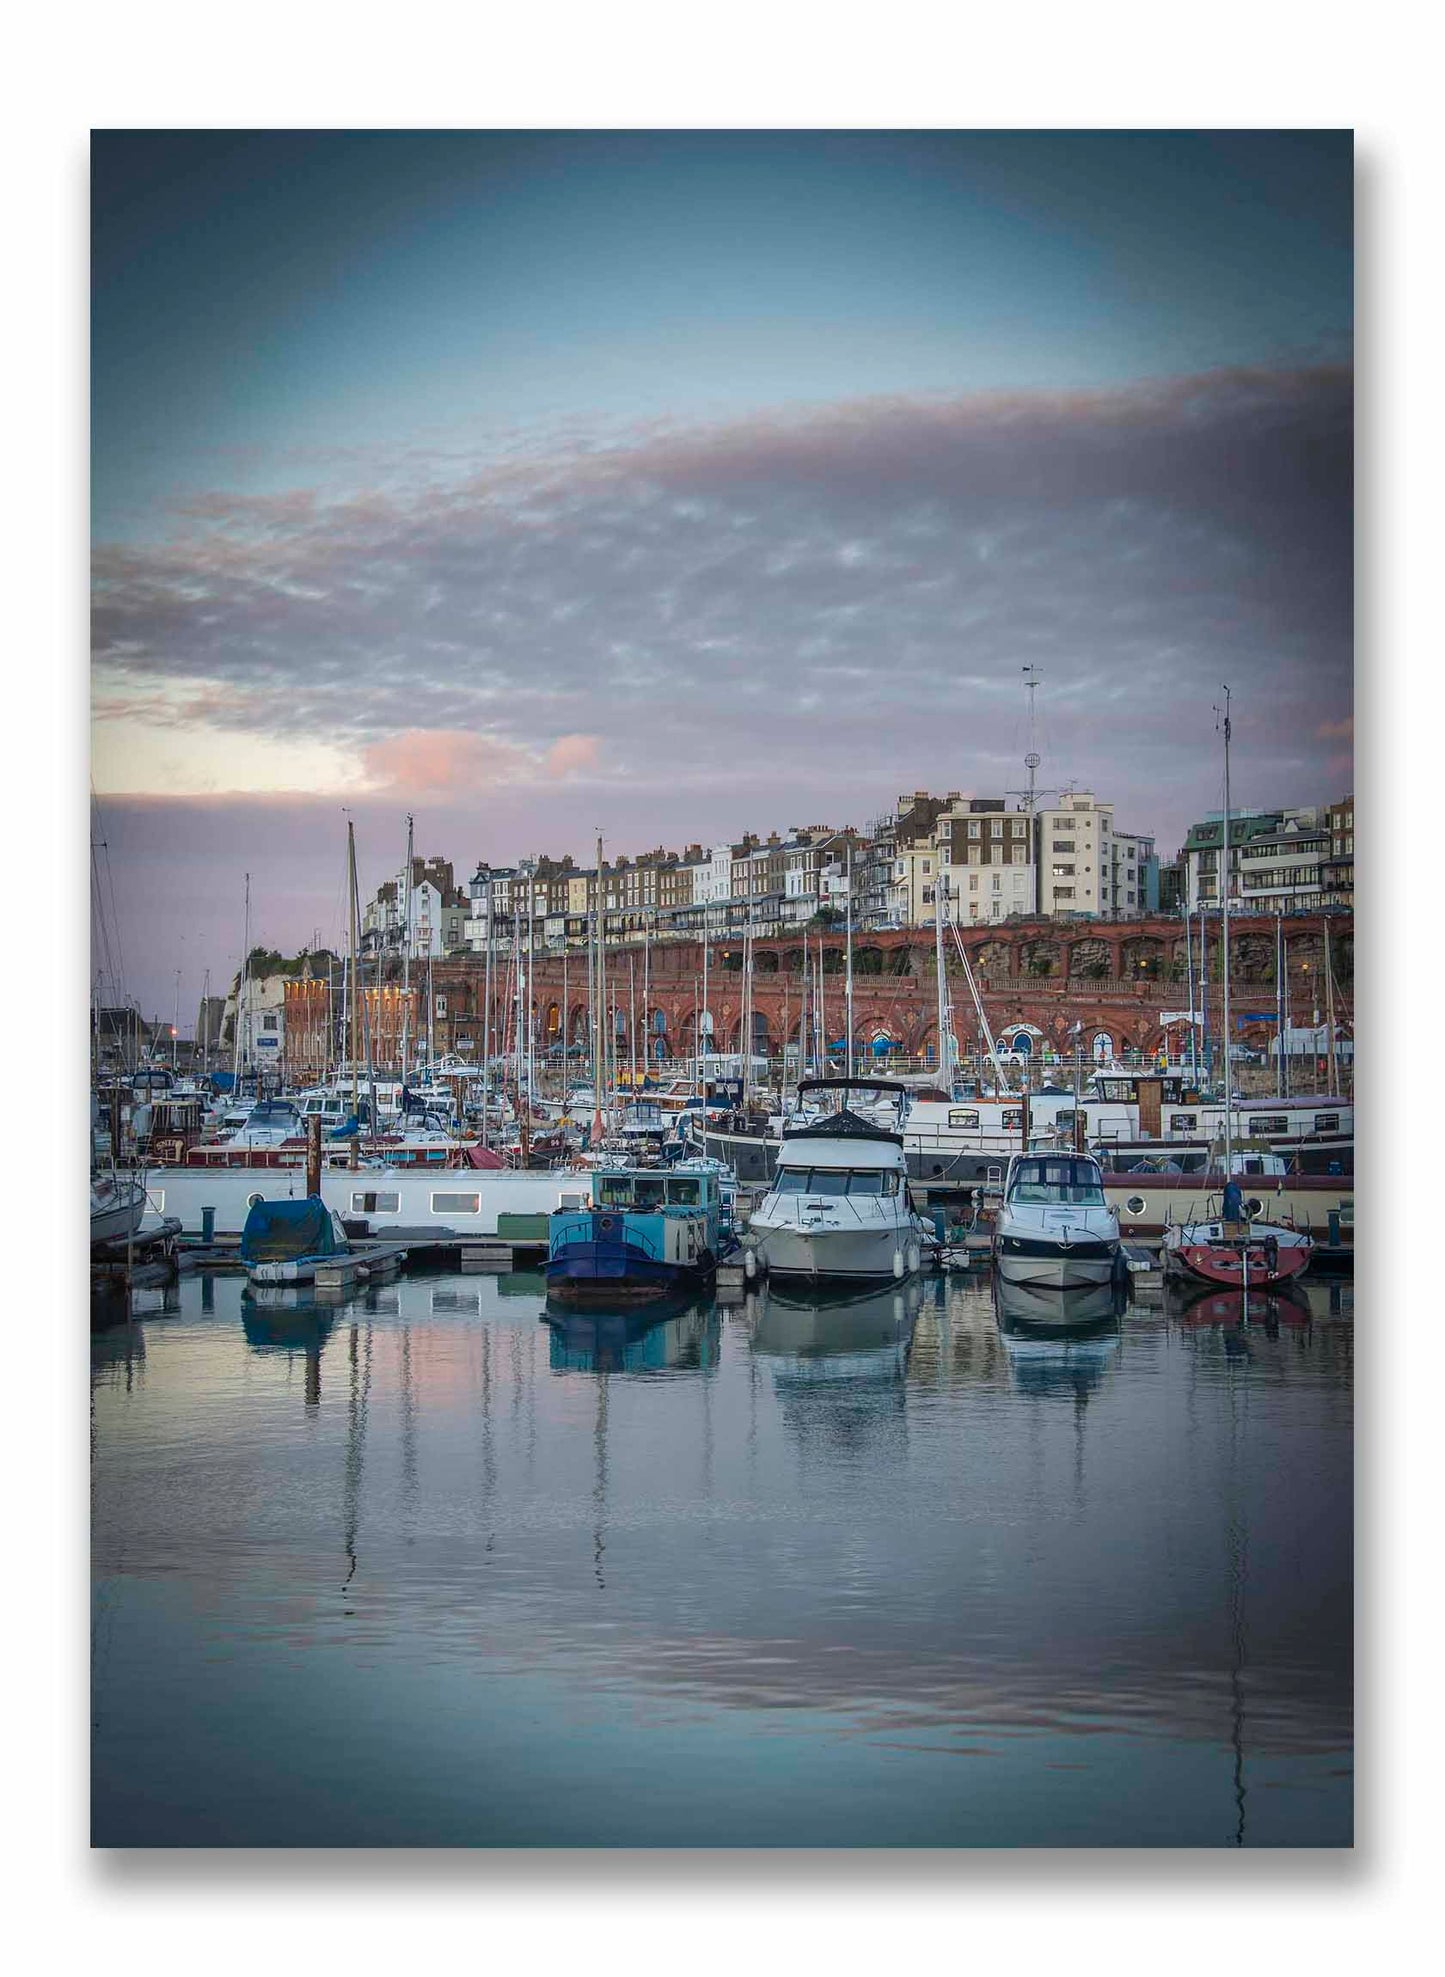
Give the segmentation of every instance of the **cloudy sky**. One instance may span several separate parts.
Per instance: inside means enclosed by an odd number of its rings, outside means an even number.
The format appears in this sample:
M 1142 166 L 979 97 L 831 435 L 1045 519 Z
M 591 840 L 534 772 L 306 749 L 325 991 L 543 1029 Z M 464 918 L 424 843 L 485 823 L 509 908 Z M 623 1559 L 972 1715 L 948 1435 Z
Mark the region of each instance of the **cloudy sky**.
M 131 993 L 169 1014 L 179 968 L 186 1027 L 202 983 L 237 964 L 244 872 L 253 874 L 253 937 L 290 948 L 343 927 L 344 810 L 355 819 L 364 891 L 397 867 L 413 810 L 419 851 L 452 857 L 463 880 L 479 856 L 643 849 L 803 823 L 866 822 L 914 787 L 994 794 L 1019 787 L 1027 738 L 1022 668 L 1036 666 L 1043 785 L 1091 787 L 1170 853 L 1192 818 L 1220 802 L 1212 707 L 1224 680 L 1235 692 L 1238 803 L 1305 802 L 1341 795 L 1351 782 L 1351 152 L 1346 134 L 97 135 L 93 145 L 93 770 Z

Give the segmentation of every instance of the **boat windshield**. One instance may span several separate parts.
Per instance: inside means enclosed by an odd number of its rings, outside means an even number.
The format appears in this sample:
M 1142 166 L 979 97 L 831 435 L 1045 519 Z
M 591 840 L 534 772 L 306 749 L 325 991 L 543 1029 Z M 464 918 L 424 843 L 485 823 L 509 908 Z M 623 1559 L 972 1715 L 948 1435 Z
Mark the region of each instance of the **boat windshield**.
M 899 1178 L 896 1172 L 879 1170 L 811 1169 L 799 1167 L 781 1167 L 777 1172 L 773 1188 L 779 1193 L 796 1192 L 819 1196 L 877 1196 L 897 1194 Z
M 670 1183 L 661 1175 L 639 1174 L 635 1175 L 603 1175 L 596 1182 L 595 1197 L 598 1207 L 649 1211 L 661 1209 L 670 1198 L 677 1205 L 687 1197 L 678 1194 L 679 1182 Z M 694 1196 L 696 1200 L 696 1183 L 693 1183 Z
M 1095 1206 L 1105 1205 L 1099 1170 L 1092 1160 L 1060 1158 L 1026 1158 L 1018 1161 L 1009 1197 L 1016 1202 Z

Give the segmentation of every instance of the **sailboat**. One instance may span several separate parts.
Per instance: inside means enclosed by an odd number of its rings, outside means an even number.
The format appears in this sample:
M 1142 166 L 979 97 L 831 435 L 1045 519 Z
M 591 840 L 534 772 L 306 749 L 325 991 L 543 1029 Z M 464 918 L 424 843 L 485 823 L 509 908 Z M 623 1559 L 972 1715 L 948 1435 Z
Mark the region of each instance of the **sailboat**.
M 1222 722 L 1224 749 L 1224 801 L 1221 865 L 1224 1066 L 1223 1197 L 1219 1216 L 1171 1225 L 1163 1237 L 1162 1256 L 1166 1276 L 1191 1278 L 1243 1291 L 1272 1289 L 1303 1273 L 1309 1262 L 1313 1246 L 1308 1236 L 1288 1226 L 1249 1219 L 1241 1199 L 1238 1214 L 1230 1214 L 1238 1187 L 1233 1171 L 1233 1070 L 1230 1045 L 1232 1032 L 1230 978 L 1230 689 L 1225 686 Z

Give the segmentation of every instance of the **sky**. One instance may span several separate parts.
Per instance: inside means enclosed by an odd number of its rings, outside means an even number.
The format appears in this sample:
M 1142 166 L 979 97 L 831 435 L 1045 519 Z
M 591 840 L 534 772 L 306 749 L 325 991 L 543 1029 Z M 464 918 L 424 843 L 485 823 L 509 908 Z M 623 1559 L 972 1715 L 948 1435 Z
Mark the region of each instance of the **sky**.
M 92 145 L 92 827 L 129 993 L 169 1016 L 179 976 L 184 1034 L 209 968 L 213 987 L 238 964 L 246 873 L 251 874 L 253 940 L 288 949 L 341 938 L 346 816 L 355 822 L 364 895 L 400 866 L 411 811 L 419 854 L 450 857 L 463 884 L 479 858 L 644 851 L 811 823 L 867 823 L 912 789 L 994 795 L 1021 789 L 1029 738 L 1023 668 L 1036 667 L 1040 786 L 1090 788 L 1168 854 L 1221 793 L 1214 705 L 1232 687 L 1236 804 L 1320 803 L 1346 793 L 1352 778 L 1352 159 L 1349 133 L 140 133 L 96 133 Z

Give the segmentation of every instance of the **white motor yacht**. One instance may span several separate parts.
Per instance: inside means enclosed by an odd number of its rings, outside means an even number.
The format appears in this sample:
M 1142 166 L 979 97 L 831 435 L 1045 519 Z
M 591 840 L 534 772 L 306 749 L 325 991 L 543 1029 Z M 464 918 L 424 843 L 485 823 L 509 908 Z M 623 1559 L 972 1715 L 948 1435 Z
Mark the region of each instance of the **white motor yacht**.
M 1122 1264 L 1118 1219 L 1115 1210 L 1106 1203 L 1100 1166 L 1092 1156 L 1074 1153 L 1016 1154 L 1010 1161 L 994 1236 L 994 1260 L 999 1276 L 1008 1282 L 1071 1289 L 1110 1283 Z
M 799 1087 L 799 1107 L 805 1122 L 784 1129 L 770 1190 L 751 1217 L 745 1268 L 781 1278 L 874 1280 L 912 1276 L 920 1268 L 926 1231 L 911 1206 L 902 1133 L 908 1094 L 893 1081 L 861 1078 L 806 1081 Z M 895 1099 L 894 1129 L 849 1107 L 847 1095 L 856 1091 Z M 815 1093 L 838 1100 L 838 1110 L 815 1111 L 806 1099 Z

